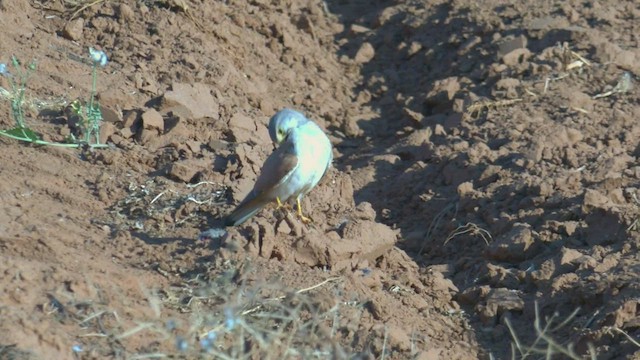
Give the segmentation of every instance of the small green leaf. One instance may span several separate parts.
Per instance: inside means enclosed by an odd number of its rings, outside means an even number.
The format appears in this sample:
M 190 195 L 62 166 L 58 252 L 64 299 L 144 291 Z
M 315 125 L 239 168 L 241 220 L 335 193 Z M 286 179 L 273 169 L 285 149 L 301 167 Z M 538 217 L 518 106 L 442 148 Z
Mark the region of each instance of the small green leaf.
M 6 134 L 11 135 L 17 137 L 21 137 L 30 141 L 35 141 L 40 140 L 40 138 L 35 132 L 30 129 L 26 128 L 17 127 L 12 129 L 4 131 Z

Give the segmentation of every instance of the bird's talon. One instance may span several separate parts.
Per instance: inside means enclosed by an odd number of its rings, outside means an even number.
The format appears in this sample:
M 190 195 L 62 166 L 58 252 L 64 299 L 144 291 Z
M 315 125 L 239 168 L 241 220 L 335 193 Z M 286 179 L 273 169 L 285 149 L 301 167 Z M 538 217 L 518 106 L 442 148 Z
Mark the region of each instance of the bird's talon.
M 301 205 L 299 197 L 297 200 L 297 212 L 298 216 L 303 223 L 305 224 L 309 224 L 313 222 L 314 221 L 310 218 L 306 217 L 303 215 Z
M 311 218 L 305 216 L 301 214 L 299 216 L 301 221 L 306 225 L 307 225 L 314 222 L 313 221 Z

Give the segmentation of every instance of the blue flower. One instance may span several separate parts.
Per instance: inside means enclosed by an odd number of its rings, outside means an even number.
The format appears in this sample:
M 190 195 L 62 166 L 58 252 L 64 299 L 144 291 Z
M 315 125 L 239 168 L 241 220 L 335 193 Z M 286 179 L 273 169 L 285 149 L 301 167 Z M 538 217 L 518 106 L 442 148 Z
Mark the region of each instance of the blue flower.
M 94 64 L 98 64 L 103 67 L 106 66 L 106 65 L 108 61 L 108 57 L 107 56 L 103 51 L 94 49 L 95 48 L 90 47 L 89 49 L 89 53 L 91 58 L 94 63 Z
M 183 352 L 187 350 L 188 350 L 189 345 L 186 340 L 181 337 L 177 337 L 176 342 L 176 347 L 179 351 Z
M 206 337 L 204 337 L 200 340 L 200 344 L 201 348 L 207 351 L 209 351 L 213 345 L 217 337 L 217 333 L 215 331 L 211 331 L 207 333 Z
M 237 322 L 237 321 L 231 308 L 226 308 L 224 309 L 225 317 L 225 322 L 226 328 L 228 331 L 233 330 Z
M 72 348 L 72 350 L 74 353 L 78 353 L 83 351 L 82 346 L 80 345 L 73 345 Z
M 0 63 L 0 75 L 7 76 L 9 75 L 8 68 L 7 70 L 7 65 L 3 63 Z

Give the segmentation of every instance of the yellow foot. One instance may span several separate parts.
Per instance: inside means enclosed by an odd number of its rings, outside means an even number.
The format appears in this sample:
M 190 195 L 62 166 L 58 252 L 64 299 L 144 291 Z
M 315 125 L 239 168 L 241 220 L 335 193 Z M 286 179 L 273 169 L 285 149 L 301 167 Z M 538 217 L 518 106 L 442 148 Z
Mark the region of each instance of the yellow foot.
M 306 224 L 312 223 L 313 221 L 312 219 L 304 216 L 302 212 L 300 200 L 301 199 L 297 198 L 297 210 L 298 216 L 303 223 Z

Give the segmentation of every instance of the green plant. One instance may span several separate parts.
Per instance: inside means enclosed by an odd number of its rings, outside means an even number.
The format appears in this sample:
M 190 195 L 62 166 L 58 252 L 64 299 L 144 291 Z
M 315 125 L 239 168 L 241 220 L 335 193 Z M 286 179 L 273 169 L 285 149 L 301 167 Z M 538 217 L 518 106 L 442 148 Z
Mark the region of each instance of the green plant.
M 97 68 L 106 66 L 108 59 L 104 52 L 89 47 L 89 53 L 92 65 L 92 84 L 89 103 L 85 105 L 80 101 L 75 101 L 70 104 L 71 113 L 78 119 L 76 125 L 82 135 L 82 140 L 78 141 L 73 134 L 68 138 L 69 143 L 59 143 L 43 141 L 40 136 L 26 125 L 24 110 L 24 104 L 27 81 L 36 69 L 36 62 L 33 61 L 25 68 L 16 57 L 12 55 L 12 65 L 16 74 L 8 72 L 6 64 L 0 64 L 0 75 L 4 76 L 9 79 L 11 89 L 9 97 L 11 101 L 11 112 L 16 126 L 8 130 L 0 130 L 0 135 L 19 140 L 36 144 L 67 147 L 78 147 L 85 144 L 94 147 L 107 147 L 100 142 L 99 134 L 102 115 L 99 104 L 95 101 L 97 85 Z M 94 138 L 95 142 L 90 141 Z
M 15 75 L 8 72 L 5 64 L 0 65 L 0 74 L 8 78 L 11 86 L 11 114 L 16 124 L 15 128 L 8 130 L 3 130 L 0 134 L 21 140 L 34 142 L 40 140 L 37 134 L 28 128 L 25 123 L 24 112 L 24 102 L 26 83 L 33 72 L 36 68 L 36 64 L 34 60 L 25 68 L 15 56 L 12 56 L 12 64 L 15 70 Z

